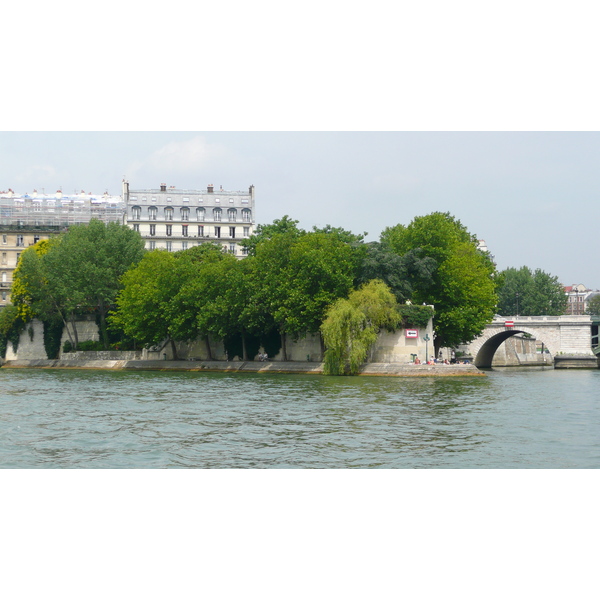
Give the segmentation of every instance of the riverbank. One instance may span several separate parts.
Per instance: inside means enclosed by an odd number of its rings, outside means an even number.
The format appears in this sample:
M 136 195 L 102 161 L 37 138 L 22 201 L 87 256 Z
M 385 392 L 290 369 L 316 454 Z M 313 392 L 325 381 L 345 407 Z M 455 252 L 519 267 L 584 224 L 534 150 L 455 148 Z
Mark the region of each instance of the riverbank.
M 59 360 L 10 360 L 3 363 L 1 368 L 89 369 L 110 370 L 136 370 L 208 372 L 243 372 L 323 375 L 322 363 L 303 362 L 207 361 L 116 360 Z M 412 377 L 419 376 L 485 376 L 485 374 L 474 366 L 469 364 L 446 365 L 442 364 L 424 365 L 385 363 L 369 363 L 362 368 L 359 375 L 366 376 Z

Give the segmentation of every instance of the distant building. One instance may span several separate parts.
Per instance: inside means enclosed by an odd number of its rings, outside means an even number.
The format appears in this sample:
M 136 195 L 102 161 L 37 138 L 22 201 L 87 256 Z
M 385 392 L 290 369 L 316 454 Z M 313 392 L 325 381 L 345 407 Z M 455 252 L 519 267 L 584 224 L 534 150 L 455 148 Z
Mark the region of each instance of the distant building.
M 125 205 L 120 196 L 98 195 L 82 192 L 68 195 L 59 190 L 54 194 L 40 194 L 35 190 L 30 194 L 20 195 L 10 190 L 0 192 L 0 307 L 10 303 L 10 293 L 14 271 L 22 251 L 40 240 L 49 238 L 67 230 L 71 225 L 88 223 L 91 219 L 96 218 L 106 222 L 124 223 Z
M 575 315 L 583 315 L 587 313 L 588 305 L 589 301 L 600 293 L 598 290 L 592 290 L 588 288 L 583 284 L 577 284 L 564 287 L 568 300 L 567 303 L 566 314 Z
M 123 181 L 123 195 L 127 208 L 127 225 L 140 233 L 146 244 L 147 249 L 165 249 L 169 251 L 177 251 L 187 249 L 205 242 L 219 242 L 227 251 L 236 256 L 242 257 L 244 252 L 239 243 L 253 234 L 255 223 L 255 202 L 254 185 L 250 186 L 248 192 L 236 191 L 215 190 L 212 184 L 207 186 L 206 190 L 183 190 L 161 184 L 159 189 L 142 189 L 130 190 L 128 181 Z

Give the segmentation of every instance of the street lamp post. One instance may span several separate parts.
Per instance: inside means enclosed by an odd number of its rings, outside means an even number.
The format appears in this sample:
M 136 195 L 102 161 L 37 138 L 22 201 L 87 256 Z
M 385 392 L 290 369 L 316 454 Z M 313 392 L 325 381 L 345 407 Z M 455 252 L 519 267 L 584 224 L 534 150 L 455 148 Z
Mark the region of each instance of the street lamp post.
M 423 338 L 426 344 L 426 365 L 428 362 L 428 341 L 430 341 L 430 338 L 427 332 Z

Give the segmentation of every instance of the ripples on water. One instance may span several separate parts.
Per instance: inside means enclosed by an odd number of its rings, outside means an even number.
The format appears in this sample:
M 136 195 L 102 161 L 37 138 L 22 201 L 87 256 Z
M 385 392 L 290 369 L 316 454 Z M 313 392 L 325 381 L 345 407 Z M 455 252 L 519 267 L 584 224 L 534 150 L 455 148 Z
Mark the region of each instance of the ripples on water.
M 600 371 L 494 370 L 479 378 L 424 378 L 334 377 L 252 374 L 25 370 L 0 369 L 0 465 L 5 468 L 504 468 L 594 468 L 600 466 Z

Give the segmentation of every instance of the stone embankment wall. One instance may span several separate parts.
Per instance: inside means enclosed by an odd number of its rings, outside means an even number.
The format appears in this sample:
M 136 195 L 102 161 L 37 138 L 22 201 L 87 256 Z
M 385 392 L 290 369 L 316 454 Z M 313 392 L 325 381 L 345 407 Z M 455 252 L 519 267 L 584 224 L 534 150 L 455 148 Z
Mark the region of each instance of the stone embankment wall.
M 430 359 L 433 355 L 433 341 L 432 320 L 427 327 L 418 331 L 418 338 L 408 338 L 403 328 L 392 333 L 384 332 L 380 334 L 379 339 L 372 351 L 369 362 L 378 363 L 411 363 L 414 356 L 418 356 L 421 362 L 425 362 L 426 354 Z M 62 346 L 69 338 L 67 332 L 63 331 L 59 359 L 73 360 L 173 360 L 172 345 L 168 343 L 151 349 L 145 349 L 135 354 L 102 352 L 98 353 L 83 352 L 71 353 L 62 353 Z M 43 344 L 43 324 L 35 319 L 30 325 L 33 329 L 33 338 L 27 328 L 21 335 L 17 352 L 14 352 L 9 342 L 6 360 L 46 360 L 47 356 Z M 222 340 L 210 339 L 211 358 L 208 353 L 205 340 L 176 344 L 178 359 L 204 361 L 211 359 L 218 361 L 242 361 L 240 356 L 227 356 Z M 287 361 L 322 362 L 323 358 L 320 336 L 312 333 L 297 341 L 286 340 Z M 97 341 L 99 337 L 98 327 L 92 318 L 76 322 L 79 342 L 90 340 Z M 283 353 L 281 350 L 277 355 L 268 357 L 270 362 L 283 362 Z M 427 333 L 430 341 L 426 344 L 423 339 Z M 258 361 L 258 355 L 249 359 Z M 260 352 L 265 352 L 261 347 Z
M 538 352 L 538 344 L 537 340 L 520 336 L 513 336 L 500 345 L 495 354 L 492 364 L 493 367 L 507 366 L 538 365 L 553 364 L 552 356 L 548 353 Z

